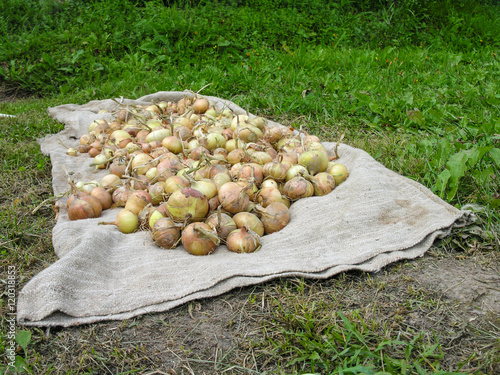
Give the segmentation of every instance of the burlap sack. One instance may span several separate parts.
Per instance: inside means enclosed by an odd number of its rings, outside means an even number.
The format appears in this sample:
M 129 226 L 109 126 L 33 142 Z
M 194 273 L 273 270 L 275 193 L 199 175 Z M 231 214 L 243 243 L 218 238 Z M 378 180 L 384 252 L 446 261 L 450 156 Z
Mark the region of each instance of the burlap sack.
M 349 270 L 377 271 L 391 262 L 423 256 L 437 238 L 448 236 L 453 228 L 465 225 L 474 218 L 470 212 L 458 210 L 440 199 L 425 187 L 386 168 L 362 150 L 341 143 L 339 148 L 340 160 L 350 171 L 350 177 L 327 196 L 302 199 L 291 205 L 291 222 L 282 231 L 262 237 L 263 246 L 258 252 L 247 254 L 232 253 L 222 246 L 213 254 L 203 257 L 192 256 L 181 247 L 171 250 L 160 249 L 153 244 L 148 233 L 121 234 L 115 227 L 97 225 L 101 221 L 114 221 L 119 209 L 104 211 L 102 217 L 95 219 L 69 221 L 64 200 L 53 233 L 54 250 L 60 259 L 31 280 L 20 293 L 17 316 L 19 323 L 37 326 L 68 326 L 107 320 L 124 319 L 147 313 L 165 311 L 191 300 L 216 296 L 235 288 L 264 282 L 278 277 L 297 276 L 322 279 Z M 71 173 L 74 179 L 87 181 L 100 178 L 106 171 L 93 174 L 88 155 L 68 157 L 58 140 L 69 146 L 77 146 L 80 135 L 87 132 L 91 121 L 107 116 L 96 112 L 102 109 L 113 111 L 117 106 L 116 101 L 104 100 L 81 105 L 64 105 L 49 109 L 50 115 L 67 126 L 58 134 L 48 136 L 40 141 L 42 152 L 51 156 L 54 195 L 68 190 L 67 173 Z M 133 101 L 126 99 L 123 103 L 136 104 L 164 100 L 176 101 L 188 94 L 184 92 L 161 92 Z M 206 97 L 219 108 L 228 107 L 236 113 L 246 112 L 235 104 L 215 97 Z M 332 151 L 335 145 L 325 142 L 326 149 Z

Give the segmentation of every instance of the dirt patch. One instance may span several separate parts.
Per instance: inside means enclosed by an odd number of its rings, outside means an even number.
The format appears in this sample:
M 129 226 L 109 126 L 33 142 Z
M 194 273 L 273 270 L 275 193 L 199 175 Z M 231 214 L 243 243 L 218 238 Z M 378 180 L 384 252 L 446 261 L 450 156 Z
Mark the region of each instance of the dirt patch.
M 500 270 L 498 262 L 492 262 L 488 264 L 477 263 L 477 259 L 469 258 L 460 260 L 455 257 L 448 257 L 428 263 L 427 267 L 423 267 L 412 275 L 416 281 L 429 290 L 433 290 L 444 298 L 457 305 L 457 309 L 463 313 L 471 317 L 482 315 L 500 315 Z

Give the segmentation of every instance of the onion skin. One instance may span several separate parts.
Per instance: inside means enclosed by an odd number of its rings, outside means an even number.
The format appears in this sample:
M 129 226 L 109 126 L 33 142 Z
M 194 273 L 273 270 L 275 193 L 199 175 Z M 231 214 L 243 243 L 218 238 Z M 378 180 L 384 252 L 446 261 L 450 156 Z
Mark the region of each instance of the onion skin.
M 199 256 L 202 255 L 208 255 L 212 253 L 220 243 L 219 239 L 211 227 L 205 223 L 197 222 L 189 224 L 182 232 L 181 241 L 183 246 L 190 254 Z
M 220 187 L 218 194 L 219 200 L 223 208 L 227 211 L 233 214 L 240 212 L 245 211 L 249 204 L 250 200 L 243 187 L 234 182 L 228 182 Z
M 205 223 L 207 224 L 216 231 L 218 236 L 222 239 L 226 239 L 227 237 L 232 231 L 237 229 L 237 225 L 231 216 L 223 213 L 216 212 L 211 215 L 206 219 Z
M 289 211 L 287 207 L 283 203 L 275 202 L 264 208 L 261 206 L 256 206 L 255 210 L 262 216 L 260 218 L 264 226 L 265 234 L 270 234 L 279 231 L 285 227 L 289 223 L 290 217 Z
M 175 248 L 177 245 L 181 236 L 181 230 L 174 221 L 168 218 L 164 217 L 157 220 L 153 226 L 151 235 L 154 242 L 159 246 L 163 248 L 170 249 Z
M 335 189 L 336 183 L 334 177 L 330 174 L 326 172 L 321 172 L 312 177 L 311 176 L 311 181 L 314 187 L 314 195 L 319 196 L 323 196 L 328 194 Z
M 112 206 L 113 202 L 111 194 L 105 189 L 102 187 L 96 187 L 91 191 L 90 195 L 93 196 L 99 200 L 101 204 L 103 210 L 108 209 Z
M 303 177 L 298 176 L 293 178 L 285 183 L 283 187 L 283 194 L 288 197 L 292 201 L 313 196 L 314 192 L 314 188 L 311 182 L 310 182 Z
M 265 231 L 264 226 L 260 219 L 254 214 L 247 212 L 241 212 L 233 216 L 233 220 L 237 228 L 243 228 L 245 225 L 249 229 L 255 232 L 258 236 L 263 236 Z
M 336 183 L 336 185 L 340 185 L 342 183 L 348 178 L 349 174 L 348 169 L 343 164 L 332 162 L 330 162 L 328 167 L 327 169 L 327 173 L 331 174 L 334 178 Z
M 142 190 L 137 190 L 133 192 L 128 198 L 125 205 L 125 209 L 127 209 L 138 215 L 148 204 L 152 203 L 151 195 L 147 192 Z
M 299 156 L 298 163 L 306 167 L 310 175 L 314 175 L 318 173 L 326 171 L 328 166 L 329 161 L 328 156 L 324 151 L 316 150 L 313 150 L 304 152 Z
M 197 190 L 189 187 L 187 187 L 176 191 L 171 194 L 166 204 L 167 210 L 174 221 L 183 222 L 187 220 L 200 221 L 204 219 L 208 213 L 209 209 L 208 200 L 206 196 Z
M 94 208 L 89 202 L 78 197 L 75 197 L 72 201 L 68 209 L 68 216 L 70 220 L 76 220 L 92 218 L 98 217 L 100 215 L 96 215 Z M 95 199 L 97 198 L 91 197 Z
M 131 211 L 127 209 L 122 209 L 118 214 L 115 222 L 100 222 L 99 225 L 113 225 L 117 226 L 118 230 L 123 233 L 127 234 L 135 232 L 139 226 L 139 220 L 137 215 Z
M 261 244 L 259 235 L 252 231 L 246 226 L 242 227 L 231 232 L 227 238 L 226 243 L 228 250 L 238 253 L 251 253 L 256 251 L 261 248 Z

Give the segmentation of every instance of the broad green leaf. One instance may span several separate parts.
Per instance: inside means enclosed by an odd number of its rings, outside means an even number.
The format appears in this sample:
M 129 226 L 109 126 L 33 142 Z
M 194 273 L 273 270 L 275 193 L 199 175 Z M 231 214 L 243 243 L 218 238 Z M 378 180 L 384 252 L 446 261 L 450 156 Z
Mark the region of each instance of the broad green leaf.
M 448 182 L 449 178 L 450 180 L 451 175 L 450 171 L 447 169 L 445 169 L 438 175 L 437 180 L 435 187 L 440 197 L 443 198 L 444 196 L 444 192 L 446 189 Z
M 451 151 L 451 146 L 450 142 L 446 139 L 445 140 L 444 138 L 439 140 L 438 145 L 438 149 L 436 155 L 436 166 L 440 166 L 444 165 L 446 160 L 447 160 L 448 156 Z
M 466 163 L 468 158 L 466 151 L 461 151 L 451 156 L 446 165 L 447 169 L 449 170 L 451 175 L 449 180 L 448 185 L 450 189 L 447 194 L 447 199 L 450 200 L 454 197 L 458 188 L 460 178 L 464 176 L 467 169 Z
M 26 365 L 25 359 L 18 355 L 16 355 L 15 359 L 14 366 L 16 370 L 16 373 L 21 373 L 25 372 L 27 368 L 27 363 Z
M 467 151 L 468 158 L 467 163 L 469 167 L 473 167 L 477 162 L 481 160 L 486 153 L 491 150 L 493 146 L 486 146 L 478 147 L 476 146 L 471 149 Z
M 490 157 L 492 158 L 499 168 L 500 166 L 500 148 L 492 148 L 489 152 Z
M 22 348 L 26 351 L 26 348 L 31 339 L 31 333 L 32 332 L 28 331 L 21 330 L 17 332 L 15 336 L 15 340 L 18 344 Z

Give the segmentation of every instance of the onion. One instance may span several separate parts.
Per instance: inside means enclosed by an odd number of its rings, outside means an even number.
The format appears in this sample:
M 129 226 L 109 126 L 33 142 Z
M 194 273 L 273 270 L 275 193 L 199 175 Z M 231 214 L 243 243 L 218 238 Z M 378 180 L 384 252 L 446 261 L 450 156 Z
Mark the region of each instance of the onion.
M 303 166 L 298 164 L 296 165 L 292 165 L 288 170 L 285 176 L 285 180 L 288 181 L 298 176 L 308 174 L 308 172 L 306 168 Z
M 336 185 L 339 185 L 347 179 L 349 175 L 348 169 L 343 164 L 332 162 L 330 162 L 327 169 L 327 173 L 331 174 L 334 177 Z
M 188 224 L 182 232 L 181 241 L 185 249 L 192 255 L 207 255 L 213 252 L 220 243 L 220 241 L 215 232 L 208 224 L 199 222 Z
M 112 199 L 113 201 L 115 206 L 119 206 L 124 207 L 129 197 L 132 193 L 132 190 L 127 186 L 121 186 L 114 191 L 112 195 Z
M 288 169 L 284 164 L 272 161 L 267 163 L 263 166 L 263 172 L 265 177 L 269 177 L 277 181 L 281 181 L 285 179 Z
M 256 206 L 255 211 L 259 213 L 261 217 L 260 218 L 264 226 L 265 232 L 266 234 L 270 234 L 279 231 L 285 227 L 288 223 L 290 219 L 289 209 L 282 203 L 275 202 L 264 208 L 261 206 Z
M 260 190 L 257 194 L 255 200 L 260 206 L 266 207 L 270 204 L 274 202 L 278 202 L 283 203 L 289 207 L 289 201 L 287 205 L 287 200 L 282 195 L 278 188 L 272 187 L 265 187 Z
M 157 220 L 158 220 L 165 217 L 163 213 L 157 209 L 153 209 L 155 210 L 149 214 L 148 223 L 149 228 L 153 228 L 153 227 Z
M 189 187 L 187 187 L 173 192 L 170 196 L 167 202 L 166 207 L 174 221 L 183 222 L 187 220 L 200 221 L 207 215 L 209 208 L 207 197 L 197 190 Z
M 100 225 L 116 225 L 119 231 L 126 234 L 135 232 L 138 228 L 139 224 L 139 220 L 137 215 L 133 212 L 127 209 L 122 209 L 118 214 L 115 222 L 99 222 Z
M 261 184 L 261 189 L 268 187 L 273 187 L 277 189 L 278 189 L 278 184 L 275 179 L 270 178 L 265 178 Z
M 221 186 L 226 183 L 231 181 L 231 178 L 228 173 L 219 173 L 217 174 L 211 178 L 213 182 L 217 185 L 217 189 L 220 189 Z
M 181 236 L 181 230 L 179 226 L 175 222 L 168 218 L 164 217 L 157 219 L 153 226 L 151 235 L 154 242 L 159 246 L 167 249 L 171 249 L 177 246 L 178 243 Z
M 155 141 L 159 142 L 161 143 L 165 138 L 170 136 L 172 135 L 170 130 L 168 129 L 162 128 L 158 128 L 148 134 L 145 140 L 146 143 L 151 143 Z
M 197 98 L 193 104 L 193 108 L 194 112 L 198 114 L 202 114 L 204 113 L 208 110 L 210 105 L 208 100 L 204 98 Z
M 125 204 L 125 209 L 131 210 L 134 214 L 139 215 L 140 211 L 150 203 L 152 203 L 151 195 L 147 192 L 143 190 L 136 190 L 131 193 L 127 200 Z
M 317 174 L 310 178 L 314 188 L 314 194 L 317 196 L 321 196 L 326 195 L 333 191 L 336 185 L 334 177 L 330 174 L 326 172 L 322 172 Z
M 172 194 L 174 191 L 179 190 L 185 187 L 189 187 L 190 185 L 190 181 L 184 177 L 175 175 L 167 178 L 164 183 L 164 192 L 168 195 Z
M 100 202 L 103 210 L 108 209 L 111 207 L 113 202 L 111 194 L 104 188 L 102 187 L 95 187 L 90 193 L 90 195 L 98 199 Z
M 134 170 L 137 174 L 143 175 L 153 166 L 151 163 L 153 159 L 150 155 L 143 153 L 139 153 L 141 154 L 136 155 L 132 161 L 131 165 Z
M 173 136 L 166 136 L 162 141 L 162 146 L 166 148 L 171 152 L 175 154 L 179 154 L 183 149 L 183 143 L 177 137 Z
M 127 132 L 124 130 L 115 130 L 110 136 L 108 140 L 108 144 L 113 145 L 118 145 L 124 140 L 131 140 L 132 136 Z
M 235 148 L 235 149 L 229 152 L 226 159 L 231 165 L 235 165 L 235 164 L 247 161 L 249 158 L 245 151 L 239 148 Z
M 263 180 L 264 176 L 262 168 L 259 164 L 253 163 L 248 163 L 243 165 L 239 168 L 236 178 L 254 182 L 259 186 Z
M 235 132 L 237 138 L 246 143 L 255 143 L 264 136 L 260 129 L 254 126 L 244 126 L 242 127 L 238 127 Z
M 228 250 L 238 253 L 251 253 L 260 249 L 261 248 L 261 244 L 259 235 L 248 228 L 248 227 L 244 226 L 242 228 L 235 230 L 229 234 L 227 238 L 226 243 Z
M 218 193 L 219 200 L 223 208 L 227 211 L 231 213 L 235 214 L 239 212 L 245 211 L 248 206 L 250 200 L 248 196 L 245 191 L 245 188 L 240 186 L 236 183 L 232 182 L 228 182 L 221 186 Z
M 245 226 L 252 230 L 260 236 L 264 236 L 264 228 L 263 224 L 259 218 L 254 214 L 247 212 L 240 212 L 233 216 L 234 223 L 236 224 L 237 228 L 241 228 Z
M 210 199 L 214 197 L 218 194 L 218 188 L 215 182 L 210 179 L 200 179 L 191 184 L 191 188 L 195 189 L 199 191 L 207 197 L 207 199 Z
M 226 140 L 222 134 L 216 133 L 211 133 L 206 136 L 206 148 L 211 151 L 215 150 L 217 148 L 221 147 L 225 147 L 226 143 Z
M 219 211 L 220 212 L 215 212 L 206 219 L 205 222 L 207 224 L 216 231 L 218 236 L 222 239 L 226 239 L 230 232 L 238 228 L 237 227 L 235 221 L 228 215 Z
M 126 163 L 124 163 L 117 159 L 116 159 L 110 164 L 109 169 L 110 174 L 114 174 L 118 176 L 120 178 L 125 174 L 126 168 L 127 167 Z
M 311 151 L 307 151 L 302 153 L 299 158 L 298 163 L 306 167 L 308 171 L 311 175 L 315 175 L 317 173 L 326 171 L 329 162 L 327 152 L 316 150 Z
M 106 189 L 113 189 L 119 186 L 122 182 L 120 178 L 115 174 L 108 174 L 101 178 L 100 185 L 101 186 Z
M 166 195 L 164 189 L 164 183 L 162 182 L 158 182 L 154 184 L 149 186 L 148 191 L 151 196 L 151 202 L 153 205 L 157 205 L 165 200 Z
M 314 194 L 314 187 L 311 182 L 310 182 L 303 177 L 297 176 L 286 182 L 283 188 L 283 194 L 293 201 L 299 199 L 303 198 L 310 197 Z
M 102 209 L 102 205 L 100 210 L 99 207 L 101 205 L 100 201 L 96 198 L 90 195 L 84 196 L 85 195 L 80 195 L 73 198 L 68 210 L 68 216 L 70 220 L 75 220 L 91 218 L 95 218 L 100 216 Z

